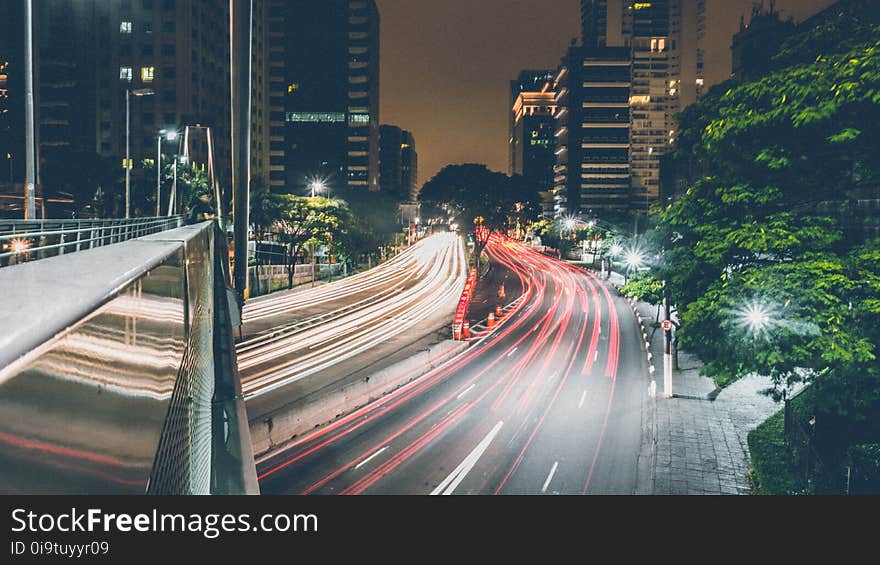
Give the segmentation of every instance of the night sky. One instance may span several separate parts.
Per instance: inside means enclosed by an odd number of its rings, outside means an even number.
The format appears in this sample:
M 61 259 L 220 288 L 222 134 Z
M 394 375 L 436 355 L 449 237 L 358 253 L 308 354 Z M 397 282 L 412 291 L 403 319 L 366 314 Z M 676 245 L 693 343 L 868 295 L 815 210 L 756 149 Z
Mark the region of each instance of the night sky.
M 494 170 L 507 172 L 508 107 L 509 83 L 523 69 L 556 68 L 571 39 L 580 36 L 579 0 L 377 0 L 382 17 L 381 58 L 381 120 L 383 124 L 393 124 L 414 132 L 419 154 L 420 183 L 427 181 L 446 164 L 469 162 L 484 163 Z M 752 0 L 707 0 L 707 83 L 723 81 L 730 73 L 730 43 L 743 13 L 748 21 Z M 784 16 L 802 20 L 834 0 L 778 0 L 777 7 Z

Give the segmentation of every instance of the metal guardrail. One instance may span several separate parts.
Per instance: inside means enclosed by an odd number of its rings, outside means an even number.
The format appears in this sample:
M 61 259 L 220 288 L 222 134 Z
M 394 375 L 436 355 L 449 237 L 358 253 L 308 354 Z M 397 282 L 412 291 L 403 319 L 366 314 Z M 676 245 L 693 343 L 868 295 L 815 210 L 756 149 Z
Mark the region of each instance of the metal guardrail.
M 0 294 L 5 298 L 0 313 L 0 449 L 0 492 L 38 494 L 250 494 L 258 492 L 252 448 L 237 366 L 232 329 L 238 318 L 238 306 L 231 291 L 226 236 L 213 222 L 206 222 L 112 245 L 0 269 Z
M 180 227 L 183 225 L 183 216 L 174 216 L 155 218 L 74 220 L 61 219 L 57 220 L 0 220 L 0 267 L 12 265 L 117 243 Z

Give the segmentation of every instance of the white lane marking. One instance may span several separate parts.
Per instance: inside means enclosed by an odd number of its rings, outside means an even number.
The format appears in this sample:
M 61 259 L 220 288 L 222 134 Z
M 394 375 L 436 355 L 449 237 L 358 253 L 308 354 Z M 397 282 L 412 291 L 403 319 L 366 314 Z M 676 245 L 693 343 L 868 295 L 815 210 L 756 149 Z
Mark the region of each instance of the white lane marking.
M 514 347 L 513 350 L 510 351 L 507 356 L 508 358 L 512 355 L 517 351 L 518 347 Z
M 587 392 L 588 391 L 584 390 L 581 397 L 578 405 L 578 409 L 580 409 L 583 407 L 585 400 L 585 399 Z
M 541 493 L 546 493 L 550 483 L 554 476 L 558 466 L 558 461 L 555 461 L 543 485 Z
M 457 399 L 461 399 L 464 396 L 475 387 L 475 383 L 473 384 L 472 384 L 457 396 Z
M 451 495 L 455 489 L 463 480 L 486 450 L 491 442 L 498 433 L 503 425 L 503 421 L 499 421 L 495 426 L 451 474 L 444 479 L 429 495 Z
M 598 353 L 599 355 L 598 349 L 596 352 L 595 350 L 594 361 L 595 362 L 596 362 L 598 358 Z
M 389 446 L 385 446 L 373 453 L 372 455 L 355 466 L 355 470 L 360 468 L 379 455 L 386 450 Z

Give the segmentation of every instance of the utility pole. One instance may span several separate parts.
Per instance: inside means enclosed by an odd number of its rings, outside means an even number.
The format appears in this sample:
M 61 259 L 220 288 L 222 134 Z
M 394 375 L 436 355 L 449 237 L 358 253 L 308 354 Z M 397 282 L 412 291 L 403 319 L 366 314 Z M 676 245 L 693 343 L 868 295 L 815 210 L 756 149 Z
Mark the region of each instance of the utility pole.
M 235 263 L 234 276 L 234 285 L 242 305 L 247 293 L 249 202 L 250 178 L 250 125 L 251 103 L 251 58 L 253 23 L 253 11 L 252 0 L 232 0 L 230 15 L 232 19 L 231 48 L 232 135 L 233 207 L 234 216 L 233 241 Z M 222 206 L 218 198 L 218 212 Z
M 25 130 L 26 140 L 26 170 L 24 220 L 36 220 L 35 188 L 36 184 L 36 130 L 34 100 L 34 57 L 33 34 L 33 11 L 32 0 L 26 0 L 25 5 L 25 62 L 26 124 Z
M 664 300 L 663 298 L 664 312 L 664 318 L 662 325 L 664 332 L 664 391 L 667 398 L 672 398 L 673 394 L 672 387 L 672 353 L 671 349 L 672 343 L 672 329 L 673 325 L 670 316 L 670 309 L 668 295 L 666 288 L 666 282 L 664 279 L 663 284 Z

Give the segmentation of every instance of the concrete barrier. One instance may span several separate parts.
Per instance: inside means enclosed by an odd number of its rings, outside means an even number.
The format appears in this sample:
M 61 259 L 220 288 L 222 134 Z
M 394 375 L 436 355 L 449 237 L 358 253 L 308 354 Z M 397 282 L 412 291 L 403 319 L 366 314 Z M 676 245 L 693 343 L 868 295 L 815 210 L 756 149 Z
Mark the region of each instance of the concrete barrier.
M 257 459 L 264 459 L 287 446 L 290 442 L 303 434 L 330 423 L 370 403 L 419 378 L 465 350 L 469 344 L 461 341 L 445 340 L 404 360 L 354 382 L 339 383 L 312 395 L 297 399 L 273 413 L 250 422 L 253 450 Z

